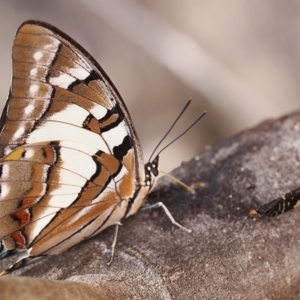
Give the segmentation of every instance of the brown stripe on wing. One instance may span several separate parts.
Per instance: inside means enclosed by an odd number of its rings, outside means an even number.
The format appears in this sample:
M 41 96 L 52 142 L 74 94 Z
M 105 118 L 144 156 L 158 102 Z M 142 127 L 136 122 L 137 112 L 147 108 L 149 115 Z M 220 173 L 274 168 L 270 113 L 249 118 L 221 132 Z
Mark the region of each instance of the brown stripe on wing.
M 59 253 L 66 250 L 88 237 L 91 231 L 96 231 L 99 227 L 103 226 L 120 201 L 119 197 L 113 192 L 107 194 L 107 198 L 105 201 L 92 205 L 92 209 L 88 210 L 82 215 L 79 213 L 82 211 L 72 207 L 66 209 L 72 211 L 72 216 L 68 219 L 57 217 L 60 222 L 58 226 L 54 227 L 50 223 L 51 227 L 47 231 L 43 231 L 36 240 L 32 243 L 32 247 L 31 255 L 35 256 Z M 86 228 L 89 227 L 87 233 L 83 233 Z
M 116 158 L 100 151 L 90 158 L 97 166 L 95 172 L 89 181 L 87 177 L 85 187 L 77 190 L 81 192 L 71 195 L 73 199 L 72 203 L 68 208 L 63 202 L 57 207 L 53 207 L 51 200 L 56 196 L 61 196 L 62 202 L 66 196 L 55 193 L 56 189 L 64 185 L 64 181 L 61 177 L 62 170 L 71 174 L 71 170 L 64 169 L 64 162 L 59 155 L 63 147 L 57 141 L 51 144 L 43 143 L 23 146 L 16 149 L 4 159 L 6 170 L 2 176 L 2 184 L 11 184 L 14 177 L 14 186 L 18 183 L 19 189 L 10 189 L 2 201 L 6 201 L 4 207 L 9 210 L 1 217 L 0 235 L 6 248 L 10 250 L 13 243 L 20 245 L 20 234 L 26 241 L 26 247 L 34 246 L 35 251 L 39 251 L 39 246 L 42 240 L 54 243 L 62 243 L 61 247 L 69 248 L 69 242 L 65 243 L 58 237 L 68 236 L 69 232 L 66 228 L 74 230 L 70 234 L 74 235 L 89 224 L 89 220 L 97 219 L 90 230 L 95 231 L 105 224 L 111 214 L 122 201 L 133 195 L 135 189 L 134 182 L 129 179 L 130 175 Z M 41 195 L 34 194 L 36 181 L 46 184 Z M 125 172 L 117 182 L 111 181 L 120 173 L 121 169 Z M 128 184 L 126 189 L 122 188 L 123 179 Z M 43 220 L 50 215 L 50 219 L 44 225 Z M 47 208 L 55 208 L 48 213 Z M 77 242 L 82 238 L 79 233 Z M 17 241 L 11 237 L 18 237 Z M 80 149 L 80 154 L 85 155 Z M 43 160 L 49 163 L 43 164 Z M 87 210 L 83 215 L 83 210 Z M 122 215 L 117 218 L 122 219 Z
M 111 98 L 108 90 L 104 90 L 99 76 L 88 63 L 88 61 L 83 60 L 81 55 L 71 47 L 63 42 L 62 42 L 58 52 L 57 52 L 45 81 L 55 86 L 62 87 L 77 95 L 81 96 L 93 102 L 95 102 L 103 106 L 108 109 L 112 108 L 116 104 Z
M 59 41 L 60 45 L 59 49 L 55 53 L 55 57 L 52 62 L 50 71 L 48 74 L 48 80 L 52 80 L 49 78 L 54 78 L 59 77 L 63 74 L 67 74 L 74 78 L 72 82 L 81 77 L 81 80 L 87 78 L 92 71 L 92 69 L 88 62 L 83 59 L 81 55 L 80 55 L 75 51 L 63 42 L 55 37 L 56 40 Z M 78 70 L 82 70 L 82 73 L 78 75 Z M 84 75 L 85 74 L 84 78 L 79 75 Z
M 54 37 L 52 31 L 44 27 L 36 26 L 32 24 L 26 24 L 23 26 L 21 25 L 16 35 L 14 45 L 22 47 L 31 48 L 35 50 L 35 53 L 37 49 L 40 50 L 44 50 L 45 52 L 49 52 L 49 54 L 55 54 L 59 45 L 60 45 L 59 40 Z
M 117 190 L 119 194 L 120 195 L 125 199 L 132 197 L 132 196 L 134 192 L 135 185 L 132 180 L 133 174 L 133 170 L 132 166 L 133 162 L 133 156 L 134 154 L 132 149 L 126 153 L 122 162 L 122 165 L 126 168 L 127 172 L 117 184 L 118 185 Z M 114 177 L 118 172 L 118 164 L 119 162 L 112 156 L 105 153 L 102 153 L 98 155 L 98 159 L 103 166 L 112 174 L 114 174 Z
M 2 127 L 0 141 L 0 156 L 14 148 L 25 143 L 27 138 L 34 129 L 47 121 L 50 102 L 63 101 L 75 104 L 87 110 L 90 114 L 83 124 L 85 128 L 98 134 L 118 125 L 125 115 L 125 128 L 134 142 L 131 146 L 134 150 L 133 160 L 129 164 L 132 169 L 132 177 L 139 182 L 144 181 L 144 172 L 140 145 L 126 107 L 115 87 L 105 73 L 93 58 L 78 44 L 65 34 L 48 24 L 35 21 L 28 21 L 21 25 L 16 36 L 13 51 L 13 77 L 12 90 L 0 121 Z M 34 135 L 38 140 L 43 138 L 43 136 Z M 123 158 L 128 154 L 124 153 Z
M 13 79 L 12 83 L 12 87 L 9 100 L 9 104 L 7 115 L 0 118 L 5 118 L 5 123 L 2 129 L 0 140 L 0 155 L 6 154 L 12 148 L 25 143 L 27 135 L 34 127 L 37 119 L 39 119 L 45 112 L 48 109 L 49 103 L 53 89 L 50 85 L 38 82 L 36 83 L 36 89 L 31 96 L 29 91 L 32 86 L 32 82 L 28 80 Z M 29 113 L 30 117 L 27 121 L 26 116 L 29 106 L 25 106 L 22 103 L 24 99 L 32 98 L 33 96 L 36 100 L 32 101 L 32 105 L 38 104 L 38 107 L 32 107 L 32 111 Z M 18 118 L 19 115 L 23 115 L 20 121 Z M 5 152 L 6 148 L 10 149 Z M 29 105 L 29 99 L 27 103 Z
M 124 116 L 119 111 L 118 112 L 116 107 L 115 107 L 110 110 L 108 110 L 106 114 L 103 118 L 99 119 L 97 119 L 91 114 L 87 117 L 83 124 L 83 127 L 96 133 L 101 134 L 101 133 L 109 130 L 112 128 L 116 127 L 124 118 Z
M 113 176 L 117 175 L 117 174 L 120 170 L 121 166 L 120 161 L 113 156 L 104 152 L 100 151 L 98 151 L 98 152 L 94 154 L 93 158 L 97 161 L 99 165 L 103 166 L 106 171 L 107 169 L 108 174 L 112 175 Z M 97 180 L 97 178 L 96 177 L 93 181 Z
M 99 125 L 101 129 L 101 132 L 109 131 L 112 128 L 116 127 L 120 122 L 124 120 L 125 117 L 120 109 L 120 108 L 116 103 L 116 106 L 112 108 L 113 109 L 107 111 L 107 113 L 103 118 L 99 119 Z
M 70 91 L 57 86 L 55 86 L 55 91 L 53 94 L 53 98 L 51 99 L 53 102 L 64 101 L 62 102 L 72 103 L 77 105 L 87 110 L 87 111 L 91 111 L 91 110 L 95 105 L 99 105 L 104 107 L 108 110 L 110 108 L 108 104 L 102 100 L 102 102 L 98 101 L 102 99 L 96 99 L 98 100 L 96 103 L 95 99 L 90 99 L 88 98 L 84 95 L 82 96 Z
M 114 188 L 111 192 L 105 190 L 111 181 L 120 171 L 121 167 L 120 162 L 113 157 L 100 151 L 100 155 L 95 155 L 90 159 L 93 159 L 97 166 L 96 172 L 94 174 L 91 179 L 87 179 L 86 185 L 82 187 L 80 192 L 74 199 L 73 204 L 66 209 L 61 210 L 56 216 L 54 216 L 50 224 L 45 228 L 37 239 L 38 240 L 50 232 L 55 228 L 61 226 L 62 222 L 66 223 L 71 222 L 75 215 L 83 209 L 92 205 L 93 206 L 92 210 L 97 210 L 96 206 L 106 207 L 107 203 L 111 203 L 111 198 L 114 201 L 120 202 L 119 196 L 112 196 L 116 193 Z M 33 222 L 39 219 L 43 215 L 44 211 L 42 206 L 46 207 L 51 205 L 51 190 L 44 196 L 42 201 L 39 204 L 39 206 L 32 208 L 32 214 Z M 60 168 L 63 168 L 63 162 L 59 162 L 57 166 L 51 169 L 49 176 L 49 182 L 55 182 L 59 178 L 60 172 Z M 110 197 L 107 197 L 108 193 Z
M 91 179 L 79 194 L 72 205 L 65 209 L 61 210 L 32 242 L 33 250 L 34 255 L 49 253 L 49 251 L 62 251 L 72 246 L 76 243 L 85 238 L 88 234 L 82 235 L 87 226 L 91 226 L 88 233 L 95 231 L 104 226 L 109 217 L 122 200 L 128 200 L 128 195 L 133 196 L 134 188 L 132 180 L 126 180 L 131 175 L 125 174 L 123 177 L 128 185 L 126 190 L 123 188 L 119 189 L 120 183 L 113 183 L 112 188 L 108 188 L 108 185 L 111 181 L 119 172 L 121 167 L 120 162 L 113 157 L 105 153 L 99 153 L 92 158 L 98 162 L 99 166 L 98 171 L 93 175 Z M 39 207 L 35 207 L 32 211 L 33 219 L 38 218 L 36 213 Z M 43 203 L 48 198 L 47 195 L 43 199 Z M 30 234 L 30 225 L 26 229 L 28 229 Z M 48 201 L 51 202 L 50 195 Z M 123 217 L 119 215 L 119 220 Z M 68 239 L 72 236 L 71 240 Z M 57 250 L 52 249 L 53 247 Z
M 25 78 L 29 77 L 33 80 L 46 82 L 44 81 L 48 73 L 47 70 L 52 63 L 60 46 L 60 42 L 56 39 L 48 36 L 39 36 L 39 39 L 37 40 L 35 35 L 30 34 L 25 34 L 21 31 L 19 31 L 16 36 L 14 42 L 12 57 L 14 63 L 13 66 L 17 71 L 13 73 L 15 78 Z
M 70 91 L 76 95 L 78 95 L 85 98 L 89 100 L 97 103 L 103 106 L 108 109 L 112 108 L 114 105 L 106 95 L 103 90 L 98 81 L 93 81 L 93 85 L 91 82 L 88 86 L 84 81 L 76 81 L 69 87 L 69 91 Z
M 8 100 L 9 104 L 3 112 L 1 119 L 2 129 L 0 140 L 0 157 L 8 153 L 13 148 L 24 143 L 26 136 L 32 129 L 35 123 L 30 120 L 36 120 L 44 114 L 47 108 L 53 90 L 51 86 L 44 83 L 48 72 L 48 66 L 50 66 L 60 43 L 58 40 L 50 36 L 50 31 L 45 29 L 41 31 L 39 27 L 34 26 L 30 26 L 30 31 L 25 28 L 21 28 L 16 35 L 13 50 L 13 75 L 11 91 Z M 43 31 L 48 32 L 48 36 L 39 36 L 39 43 L 35 37 Z M 34 109 L 29 112 L 28 109 L 30 104 L 34 105 Z M 29 120 L 29 121 L 18 122 L 18 116 L 23 115 L 20 120 Z M 29 115 L 28 119 L 23 116 Z M 21 127 L 23 132 L 18 131 Z M 24 107 L 24 100 L 27 105 Z M 13 135 L 18 132 L 18 135 Z
M 11 99 L 9 107 L 9 110 L 7 114 L 7 120 L 14 121 L 34 121 L 41 118 L 44 113 L 48 107 L 50 99 L 46 98 L 42 98 L 40 99 L 36 98 L 34 99 L 29 97 L 23 98 L 25 97 L 16 98 L 18 97 L 12 97 L 11 95 L 10 99 Z M 25 110 L 27 111 L 25 115 Z M 24 88 L 26 88 L 25 85 Z
M 32 24 L 27 24 L 20 27 L 14 42 L 13 53 L 13 77 L 11 91 L 8 100 L 9 104 L 3 112 L 1 119 L 2 131 L 0 138 L 0 156 L 6 154 L 14 148 L 25 143 L 27 135 L 38 125 L 39 121 L 43 122 L 43 116 L 46 120 L 50 103 L 53 97 L 56 100 L 72 102 L 90 111 L 94 105 L 100 105 L 107 109 L 112 108 L 115 104 L 103 89 L 102 84 L 99 79 L 100 75 L 93 71 L 89 61 L 80 54 L 76 53 L 75 48 L 70 44 L 59 36 L 55 34 L 49 29 Z M 50 82 L 67 73 L 71 78 L 71 82 L 76 83 L 72 88 L 72 92 L 64 90 L 64 88 L 59 87 L 59 83 L 54 86 Z M 76 78 L 76 73 L 81 76 L 86 73 L 86 77 L 81 79 Z
M 20 230 L 30 223 L 31 219 L 30 207 L 37 204 L 41 199 L 45 193 L 47 187 L 46 183 L 50 166 L 56 162 L 57 154 L 53 146 L 47 145 L 39 145 L 34 147 L 20 147 L 11 152 L 8 156 L 4 157 L 0 165 L 1 174 L 0 181 L 0 186 L 1 190 L 0 195 L 1 208 L 0 215 L 0 239 L 4 238 L 3 242 L 8 250 L 8 245 L 12 245 L 14 240 L 17 247 L 25 247 L 25 244 L 20 244 L 21 239 L 24 243 L 26 237 Z M 32 159 L 36 160 L 33 163 Z
M 46 77 L 48 73 L 49 69 L 48 67 L 49 63 L 44 63 L 44 65 L 38 64 L 36 64 L 36 61 L 31 59 L 33 56 L 28 55 L 24 56 L 24 47 L 16 47 L 16 45 L 13 49 L 13 79 L 20 79 L 29 78 L 34 82 L 46 82 Z M 28 49 L 26 53 L 27 54 L 31 52 L 29 51 L 31 51 L 33 55 L 33 49 Z M 49 57 L 50 61 L 54 56 L 53 54 L 53 57 Z

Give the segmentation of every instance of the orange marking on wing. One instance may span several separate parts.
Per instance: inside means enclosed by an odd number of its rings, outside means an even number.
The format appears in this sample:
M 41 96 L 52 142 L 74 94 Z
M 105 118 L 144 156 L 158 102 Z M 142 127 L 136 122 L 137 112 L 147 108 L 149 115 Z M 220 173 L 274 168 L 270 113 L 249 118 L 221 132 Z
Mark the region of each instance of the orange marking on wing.
M 30 207 L 38 202 L 39 198 L 40 197 L 27 197 L 23 199 L 22 202 L 22 208 L 26 208 Z
M 125 167 L 131 175 L 133 179 L 135 176 L 135 169 L 134 165 L 135 159 L 133 149 L 130 149 L 127 154 L 123 157 L 123 161 L 122 162 Z
M 134 192 L 134 183 L 132 180 L 132 174 L 128 173 L 129 174 L 124 175 L 118 186 L 118 192 L 122 198 L 130 198 Z
M 110 174 L 105 168 L 102 168 L 100 174 L 96 177 L 95 177 L 91 183 L 90 181 L 87 187 L 88 188 L 96 186 L 100 186 L 101 187 L 105 186 L 108 180 L 109 180 Z
M 103 106 L 108 109 L 112 109 L 112 105 L 111 101 L 105 92 L 102 87 L 97 80 L 94 80 L 90 82 L 88 86 L 93 93 L 90 92 L 86 90 L 84 91 L 89 93 L 88 94 L 89 98 L 92 97 L 93 97 L 92 99 L 99 104 Z
M 44 183 L 37 182 L 32 184 L 30 190 L 28 190 L 25 196 L 28 197 L 37 197 L 44 194 L 45 190 L 46 192 L 47 185 L 48 184 Z
M 118 114 L 114 114 L 112 115 L 106 120 L 105 121 L 100 123 L 100 127 L 103 128 L 107 126 L 112 124 L 112 123 L 116 122 L 117 118 L 118 120 L 119 115 Z
M 31 167 L 31 181 L 36 182 L 44 182 L 45 180 L 45 174 L 47 171 L 49 167 L 47 165 L 41 164 L 32 164 Z
M 10 235 L 13 240 L 14 240 L 16 244 L 16 248 L 19 249 L 24 249 L 27 247 L 25 246 L 26 240 L 23 235 L 20 231 L 15 231 L 17 232 L 14 232 Z
M 120 166 L 120 162 L 113 156 L 109 154 L 103 152 L 101 155 L 96 158 L 108 171 L 111 174 L 115 174 L 119 168 Z
M 19 226 L 22 227 L 29 223 L 30 221 L 30 215 L 28 211 L 29 210 L 22 210 L 15 212 L 10 215 L 14 218 L 17 218 L 19 221 Z
M 98 120 L 94 118 L 91 118 L 87 124 L 86 125 L 91 131 L 96 133 L 99 134 L 100 134 L 100 129 Z
M 55 155 L 54 153 L 53 146 L 47 145 L 48 146 L 43 146 L 42 149 L 44 151 L 45 159 L 44 163 L 53 163 L 55 159 Z
M 108 109 L 110 109 L 111 108 L 109 104 L 110 102 L 109 100 L 102 90 L 97 82 L 95 82 L 96 84 L 96 89 L 91 88 L 91 83 L 87 86 L 83 84 L 80 84 L 74 87 L 72 91 L 77 94 L 81 96 L 91 100 L 103 106 Z

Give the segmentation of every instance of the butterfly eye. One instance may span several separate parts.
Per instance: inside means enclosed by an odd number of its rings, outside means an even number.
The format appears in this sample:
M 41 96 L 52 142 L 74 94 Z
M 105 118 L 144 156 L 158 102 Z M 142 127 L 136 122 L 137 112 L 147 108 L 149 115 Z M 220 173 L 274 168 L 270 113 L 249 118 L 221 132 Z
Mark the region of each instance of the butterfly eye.
M 159 173 L 158 168 L 159 156 L 156 156 L 153 160 L 153 161 L 146 163 L 145 166 L 146 178 L 150 178 L 152 173 L 155 178 Z

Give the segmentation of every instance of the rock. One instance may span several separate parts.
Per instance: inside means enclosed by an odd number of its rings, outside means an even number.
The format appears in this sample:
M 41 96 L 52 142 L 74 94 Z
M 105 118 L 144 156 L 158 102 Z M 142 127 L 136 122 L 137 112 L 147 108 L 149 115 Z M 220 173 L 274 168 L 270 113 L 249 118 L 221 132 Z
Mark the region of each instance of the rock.
M 300 271 L 300 239 L 299 212 L 296 208 L 275 218 L 246 219 L 249 211 L 300 186 L 299 168 L 300 162 L 300 111 L 278 119 L 266 121 L 254 128 L 245 130 L 229 138 L 208 152 L 201 154 L 174 170 L 172 174 L 195 189 L 194 195 L 164 176 L 148 198 L 149 203 L 161 201 L 167 206 L 174 217 L 179 223 L 194 231 L 190 234 L 172 225 L 162 209 L 141 211 L 124 222 L 120 228 L 115 258 L 111 267 L 106 266 L 114 233 L 114 228 L 110 228 L 97 236 L 76 246 L 65 253 L 55 256 L 37 259 L 24 268 L 4 278 L 0 278 L 0 290 L 7 292 L 12 283 L 22 296 L 26 289 L 35 296 L 37 287 L 46 282 L 43 278 L 60 280 L 50 282 L 44 289 L 44 296 L 38 299 L 48 299 L 47 293 L 60 292 L 65 288 L 74 290 L 75 282 L 79 282 L 78 290 L 90 288 L 90 299 L 263 299 L 300 299 Z M 11 297 L 2 297 L 1 291 L 1 299 L 22 299 L 15 294 Z M 3 259 L 1 263 L 2 268 L 9 264 L 8 259 Z M 74 295 L 72 299 L 85 299 L 79 295 Z M 17 275 L 41 278 L 18 278 Z

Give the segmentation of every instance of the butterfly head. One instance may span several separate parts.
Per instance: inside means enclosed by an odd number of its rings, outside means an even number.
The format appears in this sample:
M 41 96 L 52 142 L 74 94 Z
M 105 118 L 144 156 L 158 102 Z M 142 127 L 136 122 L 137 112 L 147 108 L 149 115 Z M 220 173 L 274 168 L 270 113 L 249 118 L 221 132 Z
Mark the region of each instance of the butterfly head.
M 155 177 L 157 177 L 159 173 L 158 168 L 159 156 L 157 155 L 153 160 L 146 163 L 145 166 L 145 185 L 150 187 L 150 189 L 153 185 Z

